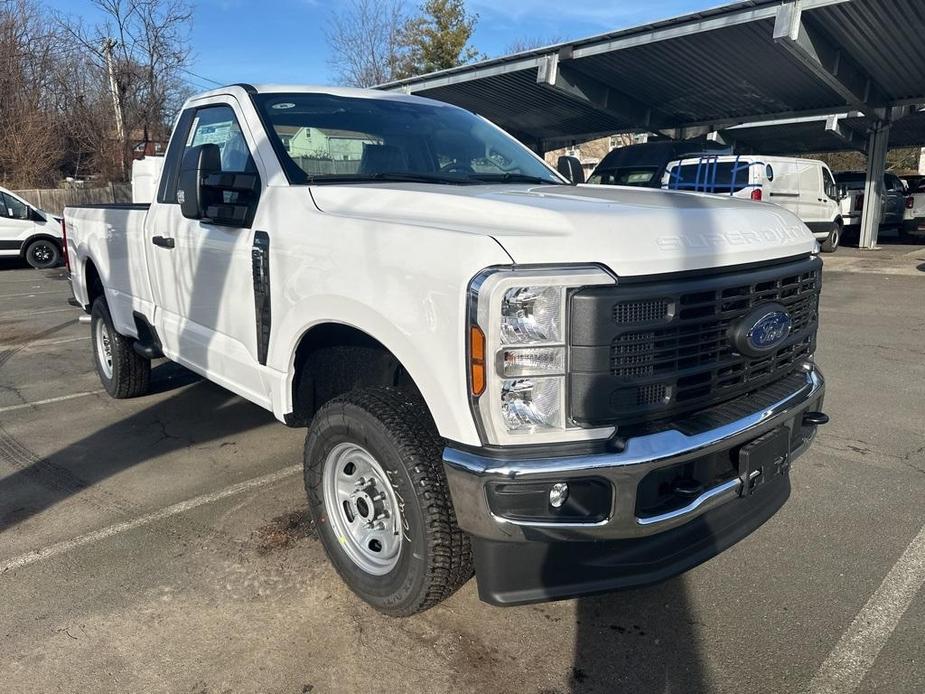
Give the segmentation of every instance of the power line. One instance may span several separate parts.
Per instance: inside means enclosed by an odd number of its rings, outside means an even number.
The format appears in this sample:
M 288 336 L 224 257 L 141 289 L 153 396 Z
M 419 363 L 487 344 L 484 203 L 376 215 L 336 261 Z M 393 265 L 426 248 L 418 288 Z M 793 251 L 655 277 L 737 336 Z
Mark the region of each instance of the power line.
M 213 84 L 217 86 L 225 86 L 225 83 L 211 79 L 186 68 L 180 68 L 183 72 L 191 76 L 209 83 Z

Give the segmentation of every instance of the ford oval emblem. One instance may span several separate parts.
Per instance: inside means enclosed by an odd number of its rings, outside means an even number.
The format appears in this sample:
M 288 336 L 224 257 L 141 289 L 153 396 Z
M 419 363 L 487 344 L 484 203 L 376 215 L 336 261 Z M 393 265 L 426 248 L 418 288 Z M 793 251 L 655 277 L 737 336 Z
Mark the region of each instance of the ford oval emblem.
M 759 306 L 731 326 L 729 337 L 733 346 L 738 352 L 747 356 L 758 357 L 769 353 L 782 344 L 791 333 L 792 325 L 792 318 L 784 306 L 774 303 L 770 303 Z

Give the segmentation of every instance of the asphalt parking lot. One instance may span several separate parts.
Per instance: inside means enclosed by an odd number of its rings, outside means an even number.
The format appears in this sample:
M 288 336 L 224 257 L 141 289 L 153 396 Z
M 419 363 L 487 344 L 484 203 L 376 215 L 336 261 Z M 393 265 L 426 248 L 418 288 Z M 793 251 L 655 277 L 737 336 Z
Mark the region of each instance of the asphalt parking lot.
M 411 619 L 383 618 L 359 601 L 340 583 L 308 526 L 299 467 L 303 432 L 278 425 L 270 414 L 169 363 L 155 367 L 155 394 L 131 401 L 112 401 L 102 393 L 90 359 L 88 328 L 65 302 L 69 292 L 63 271 L 36 271 L 0 264 L 0 680 L 3 691 L 290 692 L 801 692 L 925 692 L 925 249 L 899 246 L 888 249 L 901 272 L 869 271 L 870 262 L 840 251 L 825 271 L 819 362 L 827 375 L 829 424 L 793 470 L 794 495 L 779 514 L 745 541 L 690 573 L 655 587 L 593 598 L 506 609 L 481 604 L 472 581 L 445 604 Z

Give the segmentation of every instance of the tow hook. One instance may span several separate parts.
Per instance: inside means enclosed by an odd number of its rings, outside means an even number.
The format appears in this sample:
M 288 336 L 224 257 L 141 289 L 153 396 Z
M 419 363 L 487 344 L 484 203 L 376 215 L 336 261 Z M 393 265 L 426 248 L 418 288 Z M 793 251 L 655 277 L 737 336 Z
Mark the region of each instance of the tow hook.
M 810 425 L 819 426 L 828 423 L 830 419 L 829 416 L 821 412 L 806 412 L 803 414 L 802 421 L 803 425 Z

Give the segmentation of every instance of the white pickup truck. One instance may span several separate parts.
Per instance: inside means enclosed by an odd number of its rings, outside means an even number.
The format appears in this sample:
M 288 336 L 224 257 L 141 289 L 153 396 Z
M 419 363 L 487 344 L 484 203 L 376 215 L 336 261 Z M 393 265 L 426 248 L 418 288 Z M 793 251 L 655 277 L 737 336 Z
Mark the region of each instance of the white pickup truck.
M 165 356 L 272 412 L 285 425 L 308 427 L 303 459 L 309 508 L 329 558 L 352 591 L 387 615 L 410 615 L 446 598 L 475 573 L 481 598 L 496 605 L 548 600 L 657 582 L 685 571 L 742 539 L 774 514 L 790 494 L 789 467 L 822 425 L 823 377 L 814 363 L 821 273 L 817 241 L 795 216 L 776 205 L 651 189 L 573 185 L 495 125 L 458 107 L 400 94 L 331 88 L 234 85 L 196 96 L 184 105 L 170 142 L 154 203 L 147 205 L 74 207 L 64 212 L 75 301 L 91 314 L 92 344 L 100 379 L 113 397 L 141 396 L 148 390 L 151 360 Z

